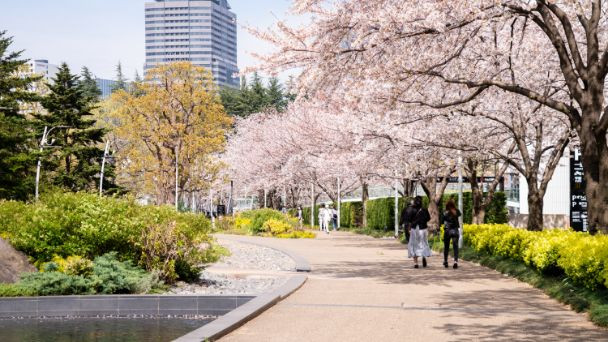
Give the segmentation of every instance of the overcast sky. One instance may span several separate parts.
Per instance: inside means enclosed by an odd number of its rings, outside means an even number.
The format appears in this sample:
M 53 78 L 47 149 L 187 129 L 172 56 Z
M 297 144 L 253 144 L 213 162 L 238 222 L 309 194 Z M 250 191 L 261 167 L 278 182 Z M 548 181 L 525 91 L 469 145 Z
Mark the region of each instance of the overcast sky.
M 137 69 L 141 75 L 145 59 L 144 6 L 145 0 L 19 0 L 17 1 L 2 1 L 2 9 L 0 13 L 0 30 L 6 30 L 9 36 L 14 36 L 13 50 L 25 50 L 24 56 L 31 59 L 48 59 L 51 64 L 68 63 L 72 69 L 80 70 L 85 64 L 97 77 L 113 79 L 115 75 L 115 66 L 119 60 L 123 65 L 123 71 L 131 79 Z M 290 5 L 290 0 L 228 0 L 239 21 L 238 34 L 238 59 L 239 69 L 256 64 L 255 60 L 248 52 L 270 51 L 272 47 L 250 35 L 243 29 L 242 25 L 254 26 L 263 28 L 271 26 L 279 18 L 285 18 Z

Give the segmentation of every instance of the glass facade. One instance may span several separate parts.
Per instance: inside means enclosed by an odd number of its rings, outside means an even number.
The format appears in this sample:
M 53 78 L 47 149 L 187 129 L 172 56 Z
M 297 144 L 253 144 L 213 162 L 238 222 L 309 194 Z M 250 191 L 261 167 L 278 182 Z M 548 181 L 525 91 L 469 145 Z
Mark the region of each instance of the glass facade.
M 196 65 L 204 67 L 211 71 L 217 84 L 223 86 L 238 88 L 239 84 L 237 61 L 237 49 L 236 16 L 231 10 L 227 0 L 156 0 L 147 2 L 145 6 L 146 30 L 146 63 L 144 68 L 146 71 L 163 63 L 179 61 L 189 61 Z
M 97 78 L 96 81 L 98 89 L 101 91 L 101 98 L 104 99 L 108 98 L 112 93 L 113 88 L 114 86 L 117 82 L 113 80 L 103 79 L 101 79 Z

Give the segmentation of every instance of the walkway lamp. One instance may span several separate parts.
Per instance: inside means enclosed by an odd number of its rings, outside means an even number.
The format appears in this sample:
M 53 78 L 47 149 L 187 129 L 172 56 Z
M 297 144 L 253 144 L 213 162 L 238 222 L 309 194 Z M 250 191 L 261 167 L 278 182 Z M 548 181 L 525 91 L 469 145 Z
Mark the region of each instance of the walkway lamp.
M 52 147 L 56 139 L 52 139 L 49 143 L 48 138 L 51 132 L 55 129 L 65 128 L 69 128 L 69 126 L 55 126 L 49 129 L 48 130 L 48 126 L 45 126 L 42 138 L 41 138 L 39 146 L 40 148 L 40 154 L 42 153 L 44 148 Z M 38 201 L 39 197 L 39 184 L 41 168 L 41 156 L 38 157 L 37 167 L 35 185 L 35 200 Z

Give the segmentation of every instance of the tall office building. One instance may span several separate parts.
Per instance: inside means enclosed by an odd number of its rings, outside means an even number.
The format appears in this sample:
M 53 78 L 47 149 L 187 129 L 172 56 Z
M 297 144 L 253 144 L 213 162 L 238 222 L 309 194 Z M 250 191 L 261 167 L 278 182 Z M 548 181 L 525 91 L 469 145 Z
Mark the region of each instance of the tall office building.
M 195 65 L 205 67 L 211 71 L 217 84 L 221 86 L 234 87 L 239 87 L 237 60 L 236 15 L 231 11 L 227 0 L 156 0 L 145 3 L 146 29 L 146 63 L 144 67 L 146 71 L 160 64 L 181 61 L 190 61 Z

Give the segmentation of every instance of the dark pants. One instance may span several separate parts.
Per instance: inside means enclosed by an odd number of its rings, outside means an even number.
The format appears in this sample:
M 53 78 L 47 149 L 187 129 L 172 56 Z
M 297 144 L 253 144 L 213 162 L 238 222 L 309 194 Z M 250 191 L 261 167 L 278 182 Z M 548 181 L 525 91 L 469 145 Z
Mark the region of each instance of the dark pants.
M 450 241 L 451 239 L 454 251 L 454 260 L 458 261 L 458 250 L 459 252 L 458 246 L 459 236 L 454 237 L 450 237 L 448 234 L 444 234 L 444 261 L 447 262 L 449 253 Z

